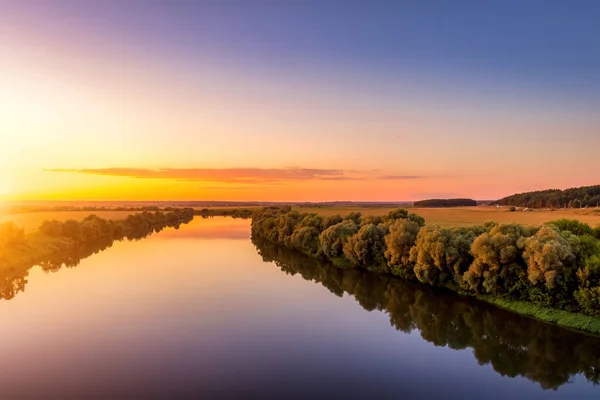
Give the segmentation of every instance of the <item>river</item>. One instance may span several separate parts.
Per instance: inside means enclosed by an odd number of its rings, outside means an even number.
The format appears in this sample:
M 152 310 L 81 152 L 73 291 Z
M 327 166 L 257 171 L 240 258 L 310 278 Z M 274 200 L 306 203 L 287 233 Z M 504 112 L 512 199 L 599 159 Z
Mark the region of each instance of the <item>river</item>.
M 595 399 L 600 397 L 600 355 L 600 339 L 521 317 L 471 299 L 363 271 L 339 269 L 264 243 L 251 242 L 249 221 L 218 217 L 206 219 L 198 218 L 177 230 L 168 229 L 138 241 L 124 241 L 82 260 L 79 265 L 49 273 L 36 266 L 14 284 L 19 289 L 0 302 L 0 394 L 6 399 L 175 398 L 343 398 L 461 399 Z

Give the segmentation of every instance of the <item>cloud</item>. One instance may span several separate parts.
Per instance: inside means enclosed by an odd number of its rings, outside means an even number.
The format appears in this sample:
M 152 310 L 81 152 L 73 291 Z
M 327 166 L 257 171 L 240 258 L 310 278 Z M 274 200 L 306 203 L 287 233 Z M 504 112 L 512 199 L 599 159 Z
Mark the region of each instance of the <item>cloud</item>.
M 340 176 L 336 177 L 324 177 L 316 178 L 320 180 L 340 181 L 344 181 L 361 180 L 366 179 L 363 177 L 357 177 L 343 176 Z
M 382 175 L 384 176 L 379 176 L 378 179 L 385 180 L 407 180 L 420 179 L 425 178 L 421 176 L 407 175 Z
M 268 169 L 262 168 L 225 168 L 221 169 L 211 168 L 201 168 L 179 169 L 170 168 L 160 169 L 132 168 L 110 168 L 88 169 L 47 169 L 48 172 L 69 173 L 75 173 L 93 175 L 136 178 L 149 179 L 164 179 L 188 181 L 197 181 L 248 184 L 267 183 L 276 183 L 286 181 L 331 180 L 341 181 L 363 179 L 362 177 L 347 175 L 355 172 L 336 169 L 320 169 L 292 167 L 288 168 L 272 168 Z

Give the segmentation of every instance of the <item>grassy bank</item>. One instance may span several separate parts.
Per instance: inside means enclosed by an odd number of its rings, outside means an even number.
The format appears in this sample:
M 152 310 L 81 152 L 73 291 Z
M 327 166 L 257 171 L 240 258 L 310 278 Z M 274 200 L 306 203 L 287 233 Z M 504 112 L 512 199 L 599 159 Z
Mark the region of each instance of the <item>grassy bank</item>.
M 533 303 L 513 300 L 491 296 L 480 295 L 476 298 L 517 314 L 528 316 L 544 322 L 550 323 L 569 328 L 579 330 L 590 332 L 596 334 L 600 334 L 600 318 L 578 313 L 544 307 Z

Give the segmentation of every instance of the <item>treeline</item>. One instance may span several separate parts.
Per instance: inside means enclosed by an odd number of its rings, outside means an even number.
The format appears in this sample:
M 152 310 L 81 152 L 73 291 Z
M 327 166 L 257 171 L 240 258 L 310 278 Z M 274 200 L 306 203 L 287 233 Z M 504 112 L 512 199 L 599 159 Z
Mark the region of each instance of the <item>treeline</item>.
M 600 205 L 600 184 L 594 186 L 590 186 L 561 190 L 555 189 L 522 193 L 509 196 L 499 200 L 495 203 L 500 205 L 517 206 L 532 208 L 571 208 L 594 207 Z
M 45 221 L 36 232 L 26 233 L 11 222 L 0 224 L 0 298 L 10 299 L 25 288 L 29 269 L 37 264 L 45 271 L 57 271 L 63 266 L 74 267 L 84 258 L 110 247 L 115 241 L 128 240 L 138 240 L 167 227 L 177 228 L 193 219 L 193 209 L 176 209 L 170 212 L 144 212 L 128 216 L 126 219 L 118 221 L 106 220 L 92 214 L 80 221 L 70 220 L 62 222 L 55 220 Z
M 162 207 L 153 205 L 145 206 L 82 206 L 62 205 L 60 206 L 13 206 L 8 208 L 8 213 L 20 213 L 43 212 L 99 212 L 112 211 L 135 212 L 141 212 L 148 211 L 152 212 L 161 211 L 168 212 L 183 208 L 174 206 Z
M 131 212 L 174 212 L 178 210 L 192 210 L 194 215 L 205 217 L 224 216 L 229 216 L 235 218 L 251 218 L 254 208 L 244 208 L 240 207 L 224 208 L 204 208 L 200 210 L 196 209 L 171 206 L 163 207 L 154 205 L 144 206 L 129 206 L 131 207 L 121 206 L 110 207 L 104 206 L 75 206 L 61 205 L 63 206 L 41 207 L 31 206 L 12 208 L 8 212 L 13 213 L 46 212 L 73 212 L 77 211 L 82 212 L 106 212 L 110 211 Z
M 457 198 L 455 199 L 431 199 L 418 201 L 414 202 L 414 207 L 452 207 L 473 206 L 477 206 L 477 201 L 472 199 L 462 198 Z
M 273 262 L 286 274 L 301 276 L 305 279 L 323 285 L 332 293 L 340 297 L 347 292 L 367 311 L 378 310 L 388 314 L 391 325 L 400 331 L 408 333 L 418 331 L 423 339 L 437 346 L 444 346 L 455 350 L 472 349 L 472 354 L 481 365 L 490 364 L 498 374 L 511 377 L 521 376 L 538 383 L 545 389 L 556 389 L 580 374 L 595 384 L 600 384 L 600 338 L 579 333 L 508 312 L 478 301 L 382 274 L 378 274 L 359 269 L 346 269 L 336 268 L 323 261 L 284 248 L 259 238 L 254 238 L 254 244 L 265 262 Z
M 205 208 L 201 210 L 194 210 L 194 215 L 198 215 L 204 218 L 219 216 L 228 216 L 234 218 L 248 219 L 252 217 L 255 209 L 247 208 L 242 208 L 222 209 L 220 208 L 212 209 Z
M 270 207 L 256 211 L 252 220 L 252 235 L 315 257 L 325 259 L 340 267 L 351 268 L 362 268 L 377 272 L 390 274 L 471 295 L 493 295 L 512 300 L 524 301 L 573 312 L 578 311 L 591 315 L 600 315 L 600 226 L 595 229 L 578 221 L 562 220 L 542 226 L 530 227 L 514 224 L 501 225 L 491 222 L 482 226 L 456 227 L 425 226 L 423 218 L 402 209 L 395 210 L 382 217 L 368 216 L 363 218 L 359 213 L 322 217 L 316 214 L 302 214 L 289 208 Z

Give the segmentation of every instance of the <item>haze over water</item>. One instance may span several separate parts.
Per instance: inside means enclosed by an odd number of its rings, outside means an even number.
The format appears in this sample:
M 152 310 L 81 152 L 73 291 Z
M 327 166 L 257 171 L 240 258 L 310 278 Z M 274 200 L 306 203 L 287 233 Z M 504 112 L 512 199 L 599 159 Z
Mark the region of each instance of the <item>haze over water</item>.
M 249 221 L 224 218 L 197 219 L 177 230 L 169 229 L 139 241 L 115 243 L 111 248 L 83 260 L 78 266 L 47 274 L 36 267 L 30 272 L 24 292 L 0 303 L 0 317 L 4 323 L 0 333 L 0 389 L 4 398 L 123 398 L 295 397 L 401 398 L 572 399 L 597 398 L 600 391 L 587 378 L 570 370 L 592 374 L 600 345 L 600 339 L 540 323 L 452 294 L 442 293 L 362 271 L 337 269 L 291 253 L 258 244 L 260 255 L 250 239 Z

